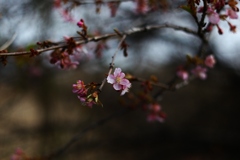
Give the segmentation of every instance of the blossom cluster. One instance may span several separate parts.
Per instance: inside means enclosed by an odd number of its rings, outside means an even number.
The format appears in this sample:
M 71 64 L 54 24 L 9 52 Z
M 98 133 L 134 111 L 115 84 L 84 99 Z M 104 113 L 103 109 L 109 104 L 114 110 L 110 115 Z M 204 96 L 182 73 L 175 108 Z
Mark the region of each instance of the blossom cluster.
M 197 65 L 191 70 L 191 74 L 192 74 L 197 77 L 203 80 L 207 78 L 207 68 L 205 67 L 212 68 L 213 68 L 216 62 L 216 61 L 213 55 L 210 55 L 206 57 L 203 63 L 203 65 Z M 189 79 L 189 72 L 182 66 L 180 66 L 177 71 L 177 76 L 185 81 Z
M 232 19 L 238 19 L 238 17 L 237 13 L 239 10 L 237 6 L 237 1 L 235 0 L 228 0 L 228 2 L 225 2 L 225 0 L 220 0 L 218 1 L 209 1 L 207 7 L 206 5 L 207 9 L 208 10 L 204 11 L 204 7 L 202 6 L 198 8 L 198 13 L 202 13 L 205 12 L 207 16 L 209 21 L 206 31 L 211 31 L 213 26 L 217 26 L 219 34 L 223 34 L 223 32 L 219 25 L 220 20 L 228 21 L 227 22 L 230 28 L 230 31 L 235 32 L 236 32 L 236 26 L 230 23 L 227 19 L 227 18 Z
M 51 56 L 50 63 L 59 65 L 61 68 L 66 69 L 73 68 L 73 69 L 77 68 L 77 64 L 78 66 L 79 62 L 73 60 L 74 58 L 74 56 L 70 55 L 66 52 L 59 52 L 59 50 L 52 52 L 50 56 Z
M 128 91 L 131 86 L 131 84 L 128 79 L 125 78 L 125 75 L 120 68 L 116 68 L 113 74 L 108 75 L 107 80 L 108 83 L 113 84 L 113 88 L 118 91 L 121 91 L 121 95 L 124 95 L 127 91 L 128 93 Z
M 92 94 L 88 94 L 89 89 L 90 91 L 91 85 L 85 85 L 83 81 L 79 80 L 74 84 L 72 85 L 73 89 L 72 90 L 73 93 L 77 94 L 78 99 L 82 102 L 82 104 L 87 106 L 91 108 L 92 108 L 93 104 L 97 104 L 98 102 L 98 96 L 97 92 L 93 92 Z
M 60 49 L 55 49 L 50 55 L 50 63 L 59 65 L 61 68 L 66 69 L 73 68 L 73 69 L 77 68 L 78 63 L 79 65 L 78 59 L 80 58 L 78 58 L 81 53 L 84 53 L 84 51 L 81 45 L 77 45 L 75 41 L 72 37 L 64 36 L 64 39 L 67 45 L 68 45 L 64 50 Z

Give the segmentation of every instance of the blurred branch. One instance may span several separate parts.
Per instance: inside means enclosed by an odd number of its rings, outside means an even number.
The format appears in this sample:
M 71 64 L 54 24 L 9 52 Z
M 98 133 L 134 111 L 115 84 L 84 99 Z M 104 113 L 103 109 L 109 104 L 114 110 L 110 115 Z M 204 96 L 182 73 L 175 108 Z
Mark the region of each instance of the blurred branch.
M 16 32 L 12 37 L 11 39 L 6 42 L 0 47 L 0 51 L 3 50 L 7 49 L 13 42 L 15 39 L 17 35 Z
M 127 109 L 125 109 L 125 108 L 115 112 L 109 116 L 94 123 L 90 125 L 84 129 L 82 130 L 73 137 L 64 145 L 60 148 L 51 154 L 50 155 L 39 158 L 28 158 L 29 160 L 33 160 L 37 159 L 46 160 L 54 159 L 58 157 L 64 153 L 65 152 L 74 144 L 79 141 L 80 138 L 86 133 L 102 125 L 103 125 L 111 120 L 128 112 L 129 111 L 131 110 Z
M 135 27 L 131 29 L 124 32 L 120 32 L 120 34 L 125 35 L 131 35 L 137 33 L 153 30 L 161 29 L 166 28 L 174 29 L 175 30 L 182 31 L 189 34 L 199 37 L 201 40 L 201 38 L 196 31 L 193 30 L 188 28 L 170 24 L 163 24 L 161 25 L 149 25 L 145 27 Z M 90 37 L 85 40 L 82 40 L 76 41 L 76 45 L 83 44 L 85 44 L 89 42 L 96 42 L 102 40 L 111 38 L 116 37 L 120 36 L 119 35 L 118 33 L 109 33 L 111 34 L 99 35 L 101 36 Z M 68 44 L 59 44 L 57 45 L 46 48 L 34 50 L 34 52 L 36 52 L 39 54 L 43 52 L 60 48 L 63 48 L 68 46 Z M 30 51 L 23 51 L 21 52 L 14 52 L 4 53 L 0 53 L 0 56 L 16 56 L 32 54 L 32 52 Z
M 202 27 L 204 26 L 204 22 L 207 12 L 207 8 L 208 8 L 207 4 L 207 0 L 203 0 L 203 11 L 200 22 L 198 24 L 198 33 L 201 34 L 202 34 Z
M 145 81 L 150 82 L 148 83 L 154 86 L 156 86 L 167 90 L 171 89 L 168 85 L 158 82 L 154 82 L 146 80 L 142 78 L 137 78 L 135 77 L 128 80 L 132 81 L 136 81 L 143 82 L 147 82 Z

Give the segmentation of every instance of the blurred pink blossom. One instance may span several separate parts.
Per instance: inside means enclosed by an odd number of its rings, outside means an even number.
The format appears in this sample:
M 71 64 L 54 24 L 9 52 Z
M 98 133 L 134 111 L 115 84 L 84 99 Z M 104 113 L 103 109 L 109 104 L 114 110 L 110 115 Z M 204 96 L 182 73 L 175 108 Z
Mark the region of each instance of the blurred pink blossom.
M 214 24 L 218 24 L 220 20 L 219 14 L 213 10 L 213 9 L 209 7 L 207 11 L 207 15 L 210 23 Z
M 216 61 L 213 55 L 210 55 L 206 57 L 205 61 L 204 61 L 206 66 L 210 68 L 213 68 L 216 62 Z
M 192 71 L 192 75 L 193 74 L 203 80 L 207 78 L 207 73 L 206 75 L 207 69 L 206 68 L 199 66 L 195 67 L 197 68 L 192 69 L 191 73 Z
M 79 80 L 78 79 L 77 83 L 72 85 L 73 89 L 72 91 L 73 93 L 82 94 L 84 93 L 85 94 L 86 89 L 83 81 Z
M 238 19 L 238 17 L 237 12 L 233 11 L 235 10 L 229 9 L 227 11 L 227 15 L 232 19 Z
M 183 80 L 186 81 L 189 77 L 189 75 L 187 71 L 181 66 L 179 68 L 178 66 L 177 72 L 177 76 Z

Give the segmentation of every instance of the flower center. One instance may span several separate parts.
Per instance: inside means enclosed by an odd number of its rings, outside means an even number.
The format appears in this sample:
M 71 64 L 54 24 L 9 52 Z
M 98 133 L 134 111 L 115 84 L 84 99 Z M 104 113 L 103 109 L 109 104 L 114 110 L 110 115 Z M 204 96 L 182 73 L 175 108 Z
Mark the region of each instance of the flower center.
M 121 78 L 120 77 L 116 77 L 116 82 L 119 83 L 121 82 Z

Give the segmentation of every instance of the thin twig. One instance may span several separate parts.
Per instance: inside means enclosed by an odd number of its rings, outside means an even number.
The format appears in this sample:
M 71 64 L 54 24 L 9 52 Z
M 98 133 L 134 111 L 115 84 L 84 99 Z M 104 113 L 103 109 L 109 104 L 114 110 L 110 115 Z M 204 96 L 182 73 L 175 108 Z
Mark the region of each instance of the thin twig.
M 186 27 L 176 26 L 178 25 L 169 24 L 165 23 L 167 24 L 153 25 L 149 25 L 145 27 L 134 27 L 131 29 L 125 32 L 124 33 L 128 35 L 129 35 L 139 32 L 154 30 L 159 29 L 168 28 L 176 30 L 185 32 L 189 34 L 191 34 L 195 36 L 199 37 L 198 33 L 195 31 Z
M 150 81 L 149 82 L 150 84 L 156 86 L 167 90 L 171 88 L 168 87 L 170 86 L 159 82 L 157 83 Z M 148 81 L 142 78 L 138 78 L 134 77 L 133 79 L 130 79 L 130 81 L 136 81 L 145 82 Z
M 120 49 L 121 49 L 121 45 L 126 38 L 126 35 L 123 35 L 120 42 L 119 43 L 117 48 L 113 56 L 112 57 L 112 61 L 111 61 L 109 69 L 108 74 L 107 76 L 111 74 L 114 66 L 114 62 L 117 54 Z M 103 78 L 105 79 L 103 80 L 101 85 L 98 90 L 101 92 L 104 85 L 105 85 L 107 78 Z
M 183 81 L 179 83 L 174 86 L 174 89 L 177 90 L 189 84 L 191 80 L 192 82 L 195 78 L 196 80 L 196 76 L 193 75 L 189 77 L 188 80 Z

